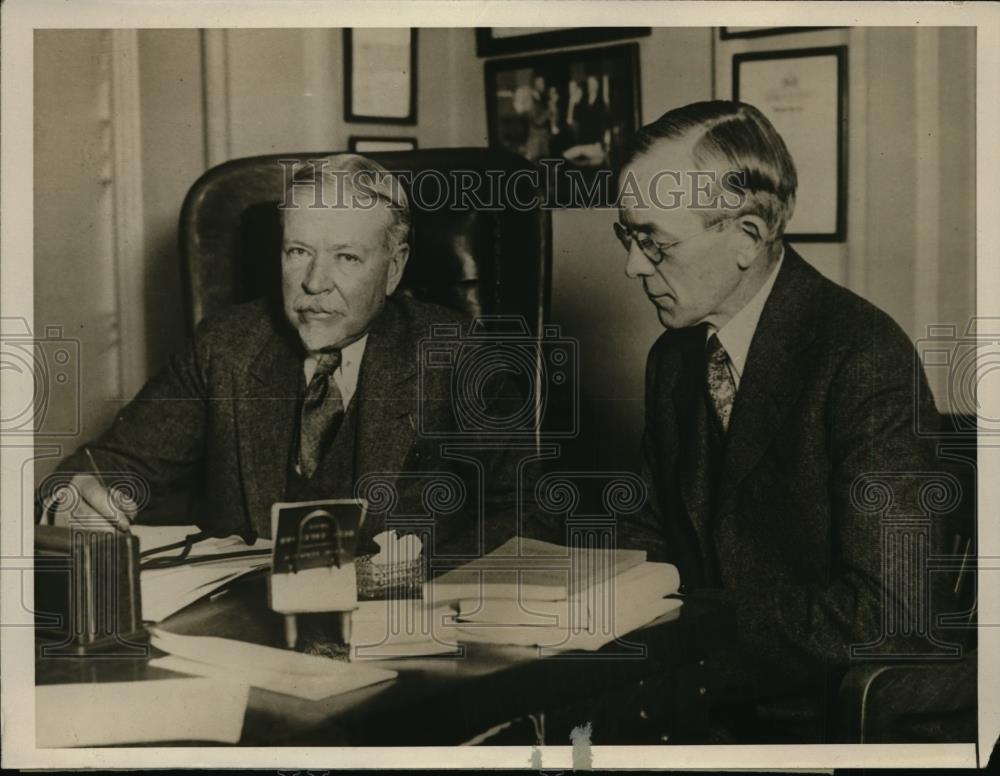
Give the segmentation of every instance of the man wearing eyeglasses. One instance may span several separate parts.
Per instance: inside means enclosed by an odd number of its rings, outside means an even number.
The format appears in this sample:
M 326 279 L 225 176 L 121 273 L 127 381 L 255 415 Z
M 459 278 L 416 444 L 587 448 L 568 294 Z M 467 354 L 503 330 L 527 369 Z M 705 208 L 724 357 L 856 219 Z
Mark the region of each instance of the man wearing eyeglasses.
M 823 704 L 852 660 L 851 646 L 885 641 L 887 654 L 899 644 L 884 633 L 888 605 L 914 618 L 914 597 L 899 593 L 924 571 L 906 568 L 906 555 L 885 548 L 879 517 L 858 501 L 857 478 L 876 472 L 933 472 L 933 452 L 914 433 L 915 412 L 934 414 L 934 406 L 918 406 L 916 380 L 925 381 L 910 340 L 884 312 L 817 273 L 782 237 L 795 208 L 796 167 L 780 135 L 756 107 L 715 100 L 674 109 L 638 132 L 620 170 L 620 220 L 614 230 L 626 251 L 625 274 L 638 281 L 666 329 L 650 351 L 646 374 L 646 420 L 642 451 L 650 508 L 621 528 L 622 542 L 677 564 L 691 605 L 710 598 L 730 614 L 735 630 L 734 646 L 708 674 L 740 691 L 741 702 L 720 707 L 738 720 L 739 735 L 754 740 L 823 740 Z M 896 508 L 918 515 L 916 480 L 905 479 L 893 494 Z M 894 577 L 903 587 L 885 584 Z

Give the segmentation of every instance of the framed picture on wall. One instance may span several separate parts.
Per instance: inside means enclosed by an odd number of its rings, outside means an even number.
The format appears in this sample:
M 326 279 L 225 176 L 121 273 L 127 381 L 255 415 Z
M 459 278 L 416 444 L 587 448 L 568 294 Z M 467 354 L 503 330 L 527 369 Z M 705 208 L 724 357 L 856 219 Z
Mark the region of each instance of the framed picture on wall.
M 400 151 L 415 150 L 417 146 L 416 138 L 400 137 L 362 136 L 349 136 L 348 147 L 350 152 L 363 154 L 370 152 Z
M 764 113 L 782 136 L 796 164 L 798 183 L 795 210 L 786 230 L 788 239 L 803 242 L 838 242 L 846 239 L 847 97 L 847 46 L 822 48 L 742 53 L 733 56 L 732 87 L 733 98 L 754 105 Z
M 720 27 L 720 38 L 724 40 L 728 39 L 749 38 L 754 38 L 775 35 L 808 32 L 819 30 L 834 29 L 839 29 L 836 27 L 830 27 L 819 26 L 815 27 Z
M 511 28 L 481 27 L 476 29 L 476 52 L 478 57 L 483 57 L 604 42 L 646 36 L 651 33 L 651 27 L 579 27 Z
M 344 30 L 344 73 L 345 121 L 411 125 L 415 125 L 417 120 L 417 30 L 412 28 L 357 28 Z
M 640 104 L 637 43 L 490 61 L 485 64 L 485 87 L 490 147 L 512 151 L 540 165 L 547 190 L 547 202 L 556 207 L 610 206 L 616 196 L 611 171 L 627 140 L 639 126 Z M 588 191 L 595 192 L 582 200 L 578 197 Z

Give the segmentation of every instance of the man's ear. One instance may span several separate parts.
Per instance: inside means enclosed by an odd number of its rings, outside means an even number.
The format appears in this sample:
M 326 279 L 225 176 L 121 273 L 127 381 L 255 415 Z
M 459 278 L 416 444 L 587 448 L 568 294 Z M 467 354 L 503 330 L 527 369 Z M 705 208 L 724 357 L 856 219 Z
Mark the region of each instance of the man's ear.
M 386 287 L 386 296 L 390 296 L 397 288 L 403 276 L 404 270 L 409 257 L 410 248 L 408 244 L 404 243 L 396 247 L 390 256 Z
M 745 270 L 754 262 L 766 245 L 770 234 L 769 228 L 765 221 L 757 215 L 747 214 L 738 217 L 736 221 L 739 228 L 739 233 L 737 237 L 739 244 L 737 252 L 737 262 L 741 269 Z

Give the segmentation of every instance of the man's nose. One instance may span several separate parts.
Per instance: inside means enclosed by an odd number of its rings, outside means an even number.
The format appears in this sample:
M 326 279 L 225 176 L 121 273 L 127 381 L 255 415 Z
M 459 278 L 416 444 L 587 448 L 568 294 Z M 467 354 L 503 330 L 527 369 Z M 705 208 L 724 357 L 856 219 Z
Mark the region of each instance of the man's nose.
M 316 256 L 310 262 L 301 284 L 303 289 L 308 293 L 313 294 L 318 294 L 332 289 L 335 284 L 328 262 L 323 261 L 322 257 Z
M 629 247 L 625 269 L 626 276 L 631 279 L 635 279 L 652 275 L 655 271 L 655 267 L 646 255 L 638 246 L 634 239 Z

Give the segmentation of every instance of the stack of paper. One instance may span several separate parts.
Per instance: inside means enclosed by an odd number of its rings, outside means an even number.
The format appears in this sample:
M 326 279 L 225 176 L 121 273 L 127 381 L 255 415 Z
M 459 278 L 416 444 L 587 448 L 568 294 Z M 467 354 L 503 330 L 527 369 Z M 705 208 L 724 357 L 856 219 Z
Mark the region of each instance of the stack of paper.
M 99 746 L 177 741 L 205 741 L 237 743 L 241 734 L 249 690 L 247 683 L 183 678 L 146 681 L 44 685 L 36 687 L 36 726 L 38 747 Z
M 355 665 L 329 658 L 222 638 L 178 635 L 155 627 L 151 632 L 151 645 L 167 653 L 167 657 L 151 660 L 150 666 L 222 680 L 238 680 L 260 688 L 309 700 L 320 700 L 363 687 L 394 679 L 398 675 L 395 671 Z
M 143 616 L 144 621 L 158 622 L 243 575 L 270 565 L 271 556 L 261 555 L 179 565 L 160 569 L 143 569 L 140 575 Z M 138 537 L 142 554 L 175 543 L 200 530 L 194 526 L 133 526 L 132 531 Z M 259 538 L 251 548 L 238 535 L 224 538 L 211 538 L 197 542 L 193 547 L 189 557 L 210 555 L 246 550 L 272 550 L 272 541 Z M 142 562 L 155 558 L 176 556 L 180 551 L 175 548 L 143 555 Z
M 640 550 L 613 550 L 567 547 L 529 538 L 515 537 L 492 552 L 457 569 L 447 572 L 424 586 L 424 598 L 436 604 L 467 599 L 485 599 L 490 598 L 558 601 L 581 594 L 588 588 L 600 584 L 645 562 L 647 552 Z
M 546 647 L 557 650 L 594 650 L 656 619 L 681 605 L 679 600 L 664 598 L 679 589 L 679 574 L 673 565 L 645 562 L 645 552 L 569 548 L 523 539 L 509 542 L 494 553 L 439 577 L 425 590 L 430 601 L 452 601 L 458 610 L 454 620 L 440 632 L 445 639 Z

